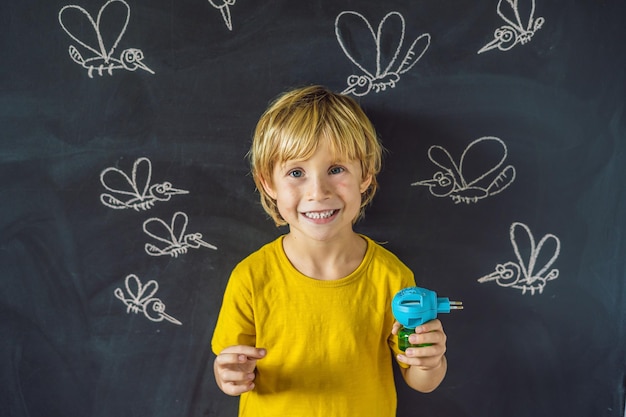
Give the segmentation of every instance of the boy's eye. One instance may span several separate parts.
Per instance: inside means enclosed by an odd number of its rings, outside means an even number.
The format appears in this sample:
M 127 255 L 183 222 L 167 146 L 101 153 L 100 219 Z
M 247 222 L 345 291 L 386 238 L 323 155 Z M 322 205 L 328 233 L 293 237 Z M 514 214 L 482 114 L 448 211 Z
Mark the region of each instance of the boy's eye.
M 338 174 L 343 172 L 344 170 L 344 168 L 339 166 L 335 167 L 334 167 L 329 170 L 329 173 L 335 175 L 333 174 Z
M 295 178 L 299 178 L 302 177 L 303 173 L 302 170 L 296 169 L 289 171 L 288 175 Z

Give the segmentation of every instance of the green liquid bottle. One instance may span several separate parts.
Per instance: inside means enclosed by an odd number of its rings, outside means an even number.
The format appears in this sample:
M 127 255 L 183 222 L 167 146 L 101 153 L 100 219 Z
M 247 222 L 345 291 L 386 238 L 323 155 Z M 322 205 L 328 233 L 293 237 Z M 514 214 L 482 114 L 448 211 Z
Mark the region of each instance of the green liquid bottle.
M 409 336 L 415 332 L 415 329 L 413 329 L 402 326 L 398 332 L 398 341 L 399 349 L 404 352 L 407 348 L 414 347 L 422 347 L 429 346 L 432 345 L 427 343 L 425 344 L 412 344 L 409 340 Z
M 403 326 L 402 326 L 398 332 L 398 341 L 399 349 L 404 352 L 408 348 L 414 346 L 409 342 L 409 338 L 410 334 L 414 333 L 414 329 L 410 329 Z

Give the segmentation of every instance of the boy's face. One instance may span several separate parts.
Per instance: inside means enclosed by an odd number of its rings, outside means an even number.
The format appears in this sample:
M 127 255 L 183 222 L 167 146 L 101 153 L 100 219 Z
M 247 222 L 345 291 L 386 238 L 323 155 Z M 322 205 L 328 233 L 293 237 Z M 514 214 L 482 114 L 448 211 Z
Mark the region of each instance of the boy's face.
M 361 202 L 361 195 L 371 183 L 371 177 L 363 178 L 360 162 L 356 160 L 340 161 L 336 160 L 326 141 L 321 141 L 321 145 L 308 160 L 288 160 L 277 165 L 274 169 L 271 181 L 263 181 L 264 190 L 277 202 L 278 211 L 290 227 L 290 232 L 317 240 L 327 240 L 345 233 L 351 233 L 353 221 L 359 214 Z

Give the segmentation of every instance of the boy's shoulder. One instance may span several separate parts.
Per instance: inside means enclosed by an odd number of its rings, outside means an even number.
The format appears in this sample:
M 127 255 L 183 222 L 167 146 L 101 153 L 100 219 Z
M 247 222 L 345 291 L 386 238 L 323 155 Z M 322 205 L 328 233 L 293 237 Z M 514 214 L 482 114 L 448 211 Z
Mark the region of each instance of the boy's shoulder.
M 408 267 L 398 258 L 398 256 L 385 246 L 386 243 L 378 242 L 367 236 L 361 235 L 368 243 L 368 248 L 372 248 L 367 252 L 371 252 L 371 257 L 373 262 L 380 264 L 386 268 L 395 269 L 405 272 L 410 271 Z
M 389 242 L 383 242 L 377 241 L 370 237 L 366 235 L 361 234 L 360 236 L 366 240 L 368 244 L 368 247 L 370 247 L 374 250 L 376 255 L 386 258 L 398 260 L 399 262 L 399 258 L 386 246 Z
M 280 236 L 274 240 L 263 245 L 255 251 L 249 254 L 236 265 L 235 269 L 250 268 L 257 268 L 261 267 L 267 263 L 277 262 L 281 252 L 283 236 Z

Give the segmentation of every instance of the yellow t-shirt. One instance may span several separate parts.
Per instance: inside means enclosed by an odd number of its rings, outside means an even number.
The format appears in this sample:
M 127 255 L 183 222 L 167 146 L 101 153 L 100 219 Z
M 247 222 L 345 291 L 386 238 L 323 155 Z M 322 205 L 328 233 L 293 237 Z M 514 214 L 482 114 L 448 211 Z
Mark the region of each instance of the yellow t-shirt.
M 216 355 L 229 346 L 243 344 L 267 349 L 266 357 L 258 361 L 254 390 L 240 396 L 239 416 L 284 417 L 288 416 L 311 417 L 355 416 L 390 417 L 395 416 L 397 400 L 392 367 L 392 353 L 399 353 L 395 336 L 390 335 L 394 320 L 391 310 L 391 301 L 396 292 L 403 288 L 415 285 L 413 273 L 393 254 L 363 235 L 367 243 L 367 251 L 359 267 L 345 278 L 329 281 L 311 279 L 294 268 L 284 253 L 281 237 L 253 253 L 235 267 L 228 283 L 212 340 L 212 349 Z

